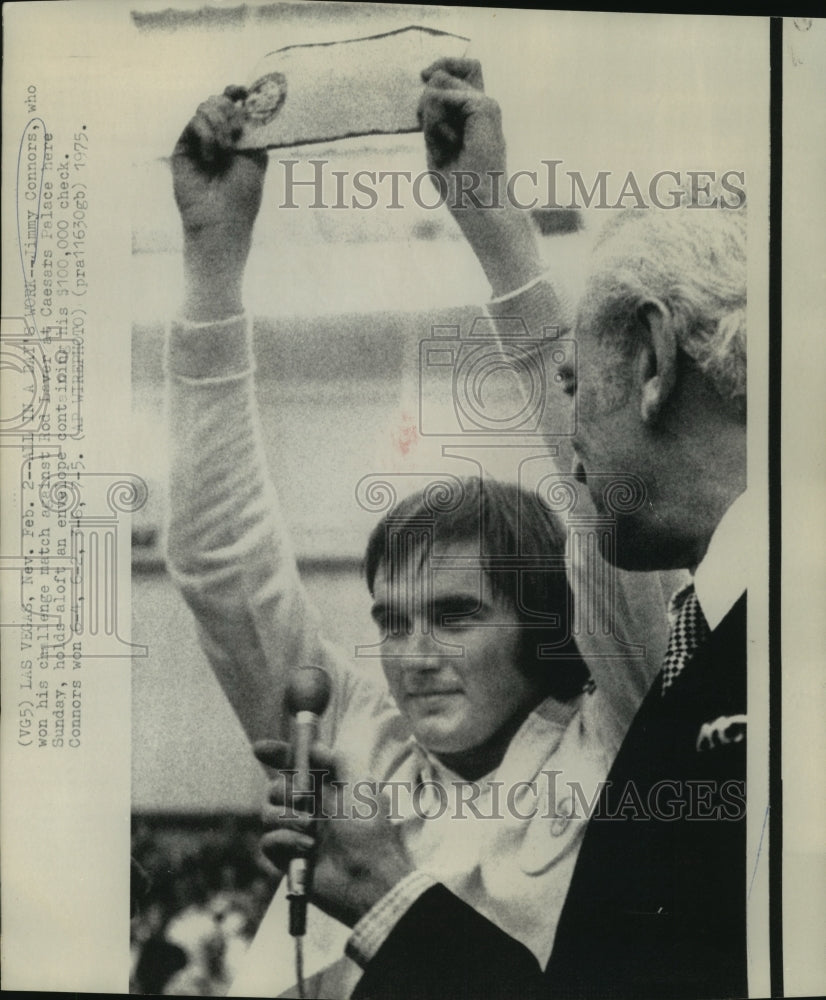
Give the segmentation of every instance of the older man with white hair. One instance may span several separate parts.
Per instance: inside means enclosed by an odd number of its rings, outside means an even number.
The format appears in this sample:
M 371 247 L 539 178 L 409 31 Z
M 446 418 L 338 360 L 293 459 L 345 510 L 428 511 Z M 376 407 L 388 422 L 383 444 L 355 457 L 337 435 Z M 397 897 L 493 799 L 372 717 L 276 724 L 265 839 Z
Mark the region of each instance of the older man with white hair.
M 673 627 L 662 670 L 640 708 L 611 769 L 584 839 L 545 970 L 525 949 L 410 864 L 379 816 L 374 823 L 326 823 L 314 829 L 320 864 L 314 890 L 317 905 L 334 909 L 347 899 L 353 931 L 348 950 L 365 970 L 355 995 L 366 998 L 507 997 L 737 997 L 747 995 L 745 791 L 746 765 L 746 555 L 753 544 L 746 492 L 746 261 L 744 208 L 619 209 L 594 248 L 583 295 L 574 314 L 565 315 L 564 301 L 544 273 L 523 215 L 467 205 L 454 213 L 492 283 L 494 315 L 518 316 L 535 332 L 551 324 L 572 329 L 577 343 L 576 364 L 559 369 L 556 380 L 575 403 L 574 472 L 601 510 L 611 475 L 632 475 L 644 485 L 644 502 L 618 518 L 616 537 L 603 554 L 616 565 L 631 570 L 689 569 L 693 581 L 672 599 Z M 453 186 L 462 170 L 492 176 L 506 167 L 498 107 L 483 92 L 479 64 L 453 59 L 426 70 L 421 112 L 431 167 Z M 283 862 L 301 840 L 296 819 L 274 825 L 270 855 Z M 318 761 L 334 770 L 335 761 L 319 750 Z

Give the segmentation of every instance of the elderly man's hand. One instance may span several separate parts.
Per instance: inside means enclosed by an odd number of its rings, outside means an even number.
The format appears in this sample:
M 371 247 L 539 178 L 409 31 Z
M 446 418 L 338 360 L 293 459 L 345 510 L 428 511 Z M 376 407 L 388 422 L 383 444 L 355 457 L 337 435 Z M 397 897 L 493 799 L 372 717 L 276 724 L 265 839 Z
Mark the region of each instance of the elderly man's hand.
M 243 87 L 227 87 L 222 95 L 211 97 L 200 105 L 180 136 L 172 155 L 174 191 L 183 226 L 186 287 L 185 312 L 190 319 L 205 320 L 219 319 L 240 311 L 243 273 L 251 243 L 253 225 L 261 203 L 267 156 L 264 150 L 236 150 L 235 145 L 241 132 L 243 118 L 240 103 L 247 94 Z
M 506 166 L 506 148 L 499 104 L 484 93 L 481 66 L 477 60 L 446 58 L 437 61 L 421 73 L 426 85 L 418 109 L 424 134 L 428 168 L 440 178 L 438 183 L 447 205 L 477 256 L 491 284 L 494 295 L 504 295 L 535 277 L 542 271 L 534 236 L 528 217 L 509 202 Z
M 388 819 L 388 802 L 380 795 L 368 805 L 362 793 L 357 803 L 352 799 L 351 790 L 336 780 L 337 766 L 336 757 L 329 749 L 317 744 L 311 753 L 311 764 L 316 776 L 315 816 L 309 814 L 307 803 L 292 799 L 289 771 L 279 773 L 273 781 L 263 813 L 265 832 L 261 844 L 264 855 L 280 872 L 285 873 L 292 857 L 305 856 L 312 860 L 311 901 L 322 910 L 351 927 L 399 881 L 413 870 L 399 836 L 398 829 Z M 255 743 L 255 754 L 262 763 L 278 769 L 286 769 L 290 760 L 290 746 L 279 741 L 266 740 Z

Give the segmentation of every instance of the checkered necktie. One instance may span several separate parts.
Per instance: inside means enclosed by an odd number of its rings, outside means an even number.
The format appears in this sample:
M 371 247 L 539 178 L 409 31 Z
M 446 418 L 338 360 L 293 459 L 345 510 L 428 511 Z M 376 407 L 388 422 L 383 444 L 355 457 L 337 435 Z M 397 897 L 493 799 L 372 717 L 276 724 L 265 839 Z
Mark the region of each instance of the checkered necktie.
M 662 670 L 662 693 L 664 694 L 680 673 L 698 646 L 710 636 L 710 630 L 696 596 L 693 583 L 678 591 L 671 599 L 668 612 L 671 623 L 671 630 Z

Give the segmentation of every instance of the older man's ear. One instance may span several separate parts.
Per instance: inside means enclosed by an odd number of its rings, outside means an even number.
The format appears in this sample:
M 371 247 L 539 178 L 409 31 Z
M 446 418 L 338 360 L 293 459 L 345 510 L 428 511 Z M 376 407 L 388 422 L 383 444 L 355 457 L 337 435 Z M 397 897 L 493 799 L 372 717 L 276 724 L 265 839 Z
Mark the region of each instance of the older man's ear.
M 639 353 L 637 370 L 640 386 L 640 412 L 643 422 L 650 425 L 658 421 L 675 387 L 677 363 L 677 344 L 672 317 L 664 305 L 656 300 L 648 300 L 638 309 L 637 318 L 640 328 L 638 332 Z

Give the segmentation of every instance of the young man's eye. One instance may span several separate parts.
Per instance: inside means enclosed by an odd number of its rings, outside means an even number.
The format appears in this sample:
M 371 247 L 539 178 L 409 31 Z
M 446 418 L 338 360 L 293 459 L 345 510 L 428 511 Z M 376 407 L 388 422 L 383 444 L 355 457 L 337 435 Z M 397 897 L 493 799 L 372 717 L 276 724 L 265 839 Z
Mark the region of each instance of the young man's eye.
M 444 612 L 436 618 L 436 626 L 453 631 L 469 628 L 473 625 L 475 618 L 475 613 L 459 612 L 454 611 L 452 612 Z
M 387 634 L 395 634 L 403 627 L 398 618 L 393 616 L 391 612 L 387 611 L 385 612 L 375 613 L 371 616 L 379 632 Z

